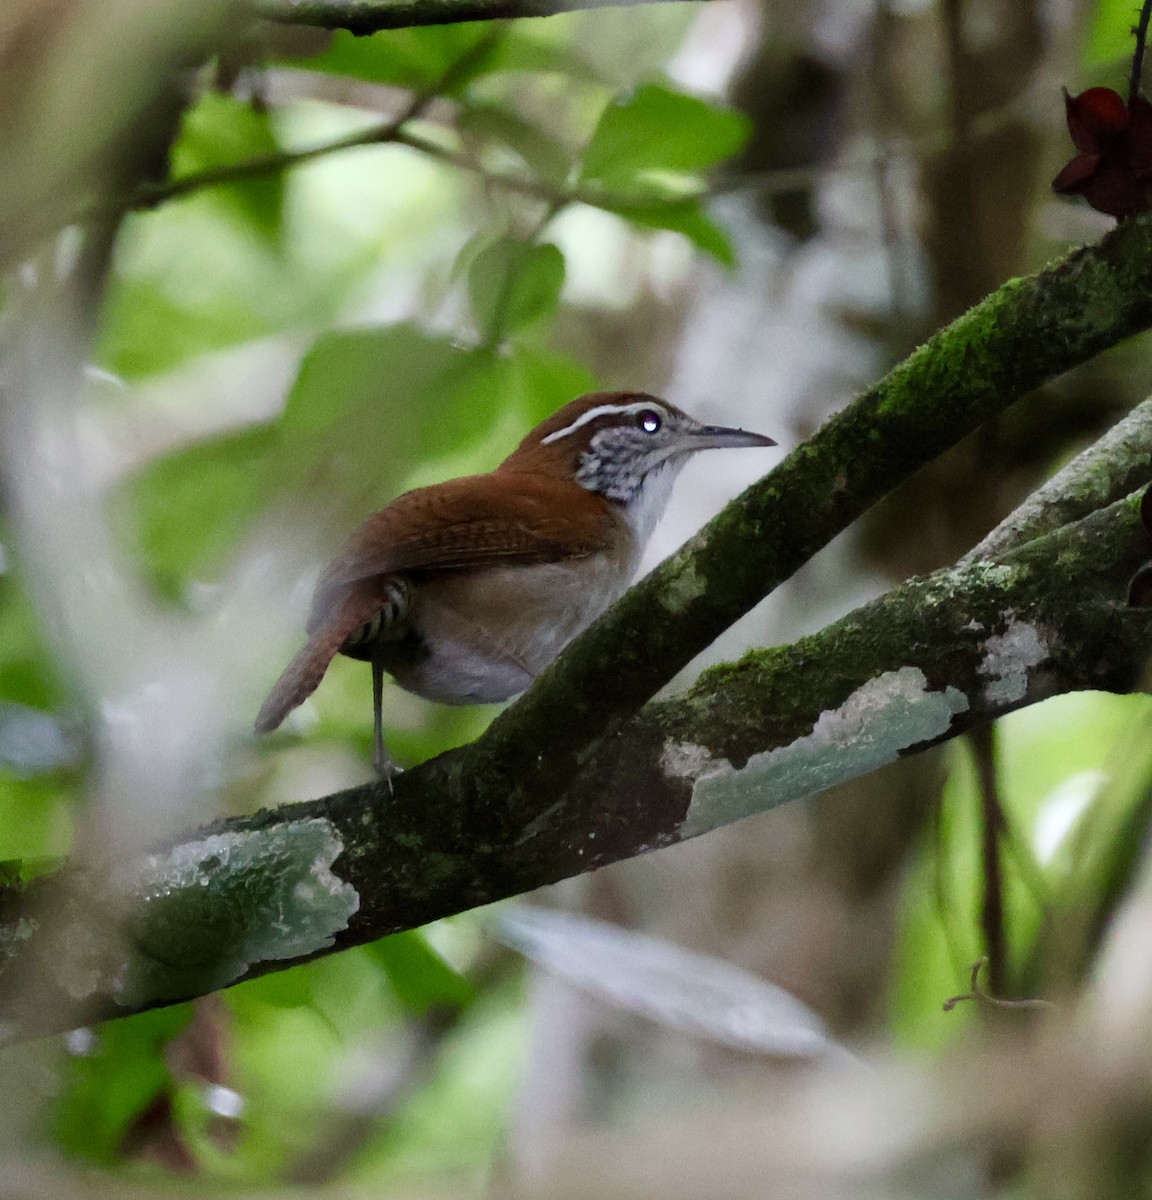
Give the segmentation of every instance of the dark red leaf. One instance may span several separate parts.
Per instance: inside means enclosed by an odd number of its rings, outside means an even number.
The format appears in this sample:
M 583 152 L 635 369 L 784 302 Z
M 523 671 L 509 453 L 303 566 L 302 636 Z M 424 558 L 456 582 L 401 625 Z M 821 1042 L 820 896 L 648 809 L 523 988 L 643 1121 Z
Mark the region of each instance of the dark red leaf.
M 1065 92 L 1067 124 L 1074 144 L 1079 151 L 1090 153 L 1098 153 L 1106 143 L 1124 131 L 1129 122 L 1129 110 L 1122 97 L 1112 89 L 1103 87 L 1092 87 L 1074 97 Z
M 1100 166 L 1087 182 L 1075 190 L 1095 209 L 1119 219 L 1142 211 L 1149 207 L 1149 197 L 1146 185 L 1138 180 L 1130 165 L 1104 158 Z
M 1098 169 L 1100 162 L 1100 154 L 1080 153 L 1066 164 L 1052 183 L 1053 190 L 1060 194 L 1078 194 L 1091 175 Z
M 1066 113 L 1070 135 L 1079 152 L 1058 174 L 1052 186 L 1059 194 L 1081 194 L 1092 207 L 1119 219 L 1152 208 L 1152 104 L 1138 96 L 1130 107 L 1110 88 L 1094 87 L 1074 96 L 1065 93 Z

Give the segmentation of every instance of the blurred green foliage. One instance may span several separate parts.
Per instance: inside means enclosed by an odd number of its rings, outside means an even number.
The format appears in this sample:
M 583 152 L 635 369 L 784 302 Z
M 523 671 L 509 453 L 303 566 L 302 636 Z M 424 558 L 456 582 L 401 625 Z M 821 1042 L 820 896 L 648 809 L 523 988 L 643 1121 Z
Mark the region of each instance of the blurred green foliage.
M 1133 29 L 1139 15 L 1139 5 L 1125 0 L 1097 0 L 1091 7 L 1091 15 L 1083 51 L 1083 64 L 1087 70 L 1121 66 L 1126 77 L 1133 47 Z M 1106 82 L 1094 77 L 1093 83 Z
M 130 1021 L 111 1023 L 102 1030 L 97 1040 L 72 1056 L 69 1085 L 62 1091 L 55 1114 L 55 1131 L 62 1147 L 76 1154 L 107 1164 L 114 1162 L 131 1123 L 142 1114 L 171 1083 L 171 1075 L 164 1058 L 165 1048 L 188 1024 L 192 1016 L 191 1006 L 175 1006 L 139 1015 Z
M 558 303 L 565 276 L 565 264 L 562 252 L 552 243 L 531 244 L 514 238 L 502 237 L 488 244 L 472 261 L 468 275 L 469 294 L 478 327 L 484 332 L 487 344 L 498 344 L 504 336 L 550 315 Z
M 98 344 L 98 363 L 133 386 L 103 398 L 103 410 L 164 434 L 131 449 L 108 506 L 123 549 L 160 601 L 192 609 L 200 588 L 224 579 L 272 513 L 285 517 L 315 559 L 358 519 L 405 488 L 493 465 L 526 429 L 574 395 L 605 383 L 562 334 L 578 315 L 566 294 L 573 256 L 597 251 L 562 239 L 557 218 L 577 202 L 614 214 L 644 245 L 644 230 L 673 231 L 722 264 L 735 261 L 730 241 L 703 204 L 708 173 L 741 149 L 751 130 L 746 116 L 674 87 L 662 74 L 693 14 L 669 7 L 560 17 L 504 27 L 448 26 L 357 38 L 338 32 L 313 56 L 252 63 L 292 79 L 281 100 L 206 89 L 187 112 L 170 162 L 173 181 L 370 132 L 398 108 L 392 88 L 435 96 L 445 112 L 415 123 L 452 161 L 402 145 L 362 145 L 293 168 L 208 185 L 129 219 L 120 244 Z M 479 971 L 476 924 L 466 918 L 242 984 L 223 995 L 230 1087 L 244 1099 L 235 1142 L 223 1153 L 205 1084 L 173 1070 L 166 1056 L 192 1020 L 188 1005 L 109 1023 L 68 1057 L 51 1126 L 64 1151 L 106 1165 L 125 1162 L 130 1131 L 156 1105 L 205 1173 L 252 1185 L 289 1177 L 348 1126 L 358 1131 L 328 1176 L 375 1186 L 411 1174 L 480 1176 L 499 1153 L 526 1033 L 515 974 L 504 961 Z M 1115 747 L 1147 729 L 1149 701 L 1080 694 L 1017 714 L 999 725 L 1000 779 L 1011 834 L 1006 899 L 1016 979 L 1042 984 L 1032 959 L 1053 921 L 1078 919 L 1120 884 L 1148 802 L 1147 775 L 1106 785 Z M 979 792 L 968 748 L 955 746 L 939 819 L 909 870 L 891 989 L 892 1029 L 914 1045 L 941 1046 L 976 1015 L 973 1005 L 943 1015 L 939 999 L 966 989 L 968 967 L 981 953 Z M 0 766 L 0 855 L 8 882 L 19 867 L 67 850 L 78 783 L 65 765 L 27 775 Z M 0 696 L 76 724 L 46 633 L 12 572 L 0 576 Z M 313 703 L 313 727 L 268 739 L 266 760 L 320 763 L 347 751 L 363 765 L 371 748 L 363 667 L 339 662 Z M 401 759 L 421 759 L 479 732 L 492 710 L 436 710 L 395 694 L 391 743 Z M 214 364 L 270 348 L 292 381 L 224 401 L 211 390 Z M 1122 59 L 1130 50 L 1131 4 L 1100 0 L 1083 57 L 1088 68 Z M 424 1068 L 368 1104 L 402 1037 L 433 1037 Z M 448 957 L 434 947 L 455 935 L 467 951 Z
M 1141 755 L 1133 770 L 1117 774 L 1118 765 L 1130 760 L 1130 747 L 1144 744 L 1152 718 L 1152 698 L 1081 693 L 1059 697 L 1003 718 L 997 724 L 997 778 L 1008 831 L 1002 843 L 1007 942 L 1012 949 L 1013 992 L 1044 994 L 1071 981 L 1040 968 L 1035 951 L 1076 937 L 1082 923 L 1106 918 L 1112 897 L 1101 877 L 1101 864 L 1133 863 L 1147 821 L 1134 825 L 1125 819 L 1136 809 L 1145 819 L 1152 786 L 1152 764 Z M 969 968 L 984 954 L 980 913 L 986 884 L 981 855 L 981 794 L 970 745 L 962 743 L 951 748 L 948 777 L 935 822 L 910 869 L 897 962 L 892 981 L 893 1027 L 899 1036 L 918 1046 L 937 1047 L 955 1038 L 979 1014 L 973 1005 L 942 1012 L 941 999 L 968 991 Z
M 186 112 L 171 154 L 171 180 L 185 191 L 126 222 L 98 335 L 98 365 L 126 384 L 92 393 L 103 419 L 160 433 L 127 444 L 108 507 L 120 546 L 159 603 L 199 613 L 206 588 L 228 577 L 270 520 L 285 524 L 317 558 L 360 518 L 405 488 L 494 465 L 530 427 L 575 395 L 601 384 L 593 368 L 568 354 L 557 332 L 572 316 L 565 294 L 568 258 L 584 248 L 554 236 L 557 220 L 575 201 L 598 203 L 637 230 L 672 229 L 729 264 L 731 247 L 704 211 L 705 173 L 739 149 L 750 129 L 743 115 L 673 88 L 660 75 L 691 17 L 686 11 L 604 14 L 616 33 L 604 54 L 585 53 L 583 15 L 532 26 L 448 26 L 355 38 L 338 32 L 310 57 L 256 61 L 236 90 L 206 88 Z M 455 924 L 456 966 L 416 932 L 233 988 L 210 1016 L 184 1005 L 112 1023 L 72 1043 L 50 1126 L 67 1152 L 99 1162 L 179 1162 L 233 1183 L 329 1176 L 377 1183 L 416 1172 L 474 1175 L 492 1160 L 503 1136 L 524 1034 L 516 973 L 505 955 L 474 979 L 479 944 L 467 918 Z M 21 777 L 0 767 L 0 853 L 7 880 L 68 848 L 77 782 L 60 766 Z M 68 722 L 67 694 L 15 572 L 0 578 L 0 696 Z M 366 762 L 371 728 L 360 664 L 340 663 L 329 674 L 308 733 L 280 733 L 265 744 L 266 757 L 351 753 Z M 442 106 L 434 122 L 415 112 L 411 128 L 472 164 L 472 171 L 401 145 L 361 145 L 282 171 L 249 172 L 244 164 L 368 135 L 407 101 L 390 88 Z M 478 734 L 492 709 L 447 710 L 395 695 L 395 752 L 416 759 Z M 389 1063 L 406 1038 L 424 1047 L 422 1059 L 388 1091 Z M 213 1087 L 242 1096 L 242 1114 L 222 1117 Z M 346 1139 L 340 1162 L 320 1161 Z M 226 1078 L 211 1078 L 215 1060 L 227 1064 Z M 293 80 L 282 101 L 273 81 Z M 491 185 L 503 172 L 520 186 Z
M 277 153 L 279 149 L 269 114 L 264 110 L 226 95 L 207 93 L 188 112 L 181 135 L 174 146 L 171 158 L 171 174 L 176 180 L 254 160 Z M 219 187 L 217 197 L 234 208 L 243 223 L 274 242 L 279 241 L 284 201 L 284 180 L 279 173 L 273 172 Z
M 661 85 L 646 84 L 627 96 L 612 102 L 604 111 L 582 158 L 581 179 L 623 188 L 652 175 L 690 175 L 713 166 L 741 150 L 751 131 L 749 119 L 741 113 L 716 107 L 700 99 Z
M 418 91 L 435 89 L 443 94 L 458 95 L 477 76 L 493 68 L 498 44 L 489 28 L 482 24 L 448 25 L 434 29 L 412 29 L 392 31 L 385 35 L 358 37 L 341 30 L 334 32 L 326 49 L 299 64 L 310 70 Z M 451 84 L 445 88 L 442 81 L 449 75 L 453 76 Z M 487 52 L 477 56 L 474 51 L 486 46 Z M 465 70 L 457 70 L 461 61 L 468 64 Z

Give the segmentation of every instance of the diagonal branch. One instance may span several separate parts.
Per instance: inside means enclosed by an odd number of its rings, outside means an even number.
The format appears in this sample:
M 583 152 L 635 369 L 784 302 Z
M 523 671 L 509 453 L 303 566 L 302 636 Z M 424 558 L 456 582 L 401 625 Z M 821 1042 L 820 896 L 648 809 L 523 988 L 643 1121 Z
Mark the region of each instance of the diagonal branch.
M 76 870 L 0 899 L 0 965 L 7 962 L 0 1016 L 22 1031 L 45 1031 L 203 993 L 258 973 L 512 894 L 659 846 L 840 782 L 1046 694 L 1090 686 L 1122 690 L 1133 686 L 1150 632 L 1148 613 L 1123 608 L 1130 574 L 1149 553 L 1134 497 L 1029 542 L 996 565 L 979 560 L 908 583 L 816 636 L 709 673 L 682 699 L 640 707 L 691 656 L 891 487 L 1032 387 L 1152 323 L 1152 218 L 1139 218 L 1038 276 L 1011 282 L 937 336 L 840 414 L 626 597 L 477 742 L 401 777 L 392 800 L 376 786 L 199 830 L 168 849 L 91 876 Z M 1136 436 L 1111 451 L 1148 458 L 1148 444 Z M 127 900 L 133 914 L 126 931 L 118 915 Z M 141 952 L 125 961 L 124 936 Z M 56 920 L 41 919 L 46 896 Z
M 1129 494 L 1147 481 L 1152 473 L 1152 398 L 1140 404 L 1057 474 L 1037 489 L 1012 513 L 963 558 L 963 562 L 997 558 L 1033 539 L 1051 532 Z
M 311 147 L 268 154 L 178 177 L 168 182 L 140 187 L 115 207 L 133 211 L 154 208 L 164 203 L 204 189 L 282 173 L 331 154 L 362 147 L 392 144 L 406 146 L 442 163 L 480 177 L 485 185 L 557 206 L 578 202 L 606 209 L 636 207 L 653 202 L 652 194 L 628 195 L 577 184 L 555 185 L 519 172 L 490 169 L 477 160 L 408 127 L 408 123 L 427 102 L 426 98 L 418 109 L 414 101 L 399 117 Z
M 421 138 L 406 128 L 440 96 L 452 90 L 504 38 L 505 26 L 494 27 L 452 62 L 434 82 L 412 94 L 402 109 L 394 118 L 334 140 L 300 150 L 276 152 L 181 176 L 169 181 L 141 186 L 118 205 L 119 209 L 138 210 L 152 208 L 202 189 L 281 173 L 319 158 L 345 150 L 400 142 L 434 157 L 448 158 L 455 165 L 471 165 L 464 156 L 455 156 L 428 139 Z
M 508 844 L 485 844 L 470 814 L 447 810 L 441 785 L 446 761 L 464 770 L 473 756 L 469 748 L 413 770 L 386 809 L 377 785 L 218 823 L 145 858 L 98 872 L 70 872 L 9 895 L 0 918 L 0 950 L 6 969 L 0 1015 L 10 1033 L 37 1034 L 183 999 L 630 857 L 830 787 L 1051 694 L 1089 687 L 1124 691 L 1134 686 L 1152 633 L 1152 611 L 1124 607 L 1128 577 L 1148 552 L 1136 495 L 1027 545 L 999 563 L 977 562 L 910 581 L 813 636 L 710 671 L 684 697 L 650 704 L 591 755 L 570 787 L 540 790 L 535 820 Z M 107 926 L 128 900 L 132 918 Z M 125 959 L 125 938 L 138 953 Z
M 1152 325 L 1152 217 L 1128 221 L 1101 240 L 1036 275 L 1011 281 L 942 331 L 827 423 L 772 472 L 741 495 L 682 549 L 658 567 L 567 649 L 519 703 L 500 715 L 474 749 L 467 777 L 445 777 L 444 787 L 460 790 L 462 805 L 488 816 L 506 839 L 534 818 L 541 789 L 560 786 L 575 774 L 586 747 L 619 726 L 713 640 L 893 487 L 1029 391 L 1113 344 Z

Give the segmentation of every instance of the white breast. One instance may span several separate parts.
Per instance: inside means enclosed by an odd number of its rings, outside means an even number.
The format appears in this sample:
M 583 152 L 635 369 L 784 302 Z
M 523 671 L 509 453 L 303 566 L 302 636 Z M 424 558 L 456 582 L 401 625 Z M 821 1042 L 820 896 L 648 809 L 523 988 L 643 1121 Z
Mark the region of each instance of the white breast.
M 623 514 L 632 530 L 638 559 L 666 508 L 675 479 L 687 460 L 685 456 L 678 456 L 665 462 L 647 473 L 642 484 L 634 498 L 623 507 Z

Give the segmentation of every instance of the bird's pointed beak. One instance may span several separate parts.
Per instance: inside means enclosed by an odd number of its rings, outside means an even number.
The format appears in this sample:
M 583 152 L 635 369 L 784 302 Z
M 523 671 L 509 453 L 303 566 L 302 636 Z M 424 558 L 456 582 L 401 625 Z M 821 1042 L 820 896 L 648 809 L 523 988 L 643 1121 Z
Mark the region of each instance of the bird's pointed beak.
M 709 425 L 699 427 L 692 437 L 693 449 L 767 447 L 778 445 L 775 440 L 767 436 L 738 429 Z

